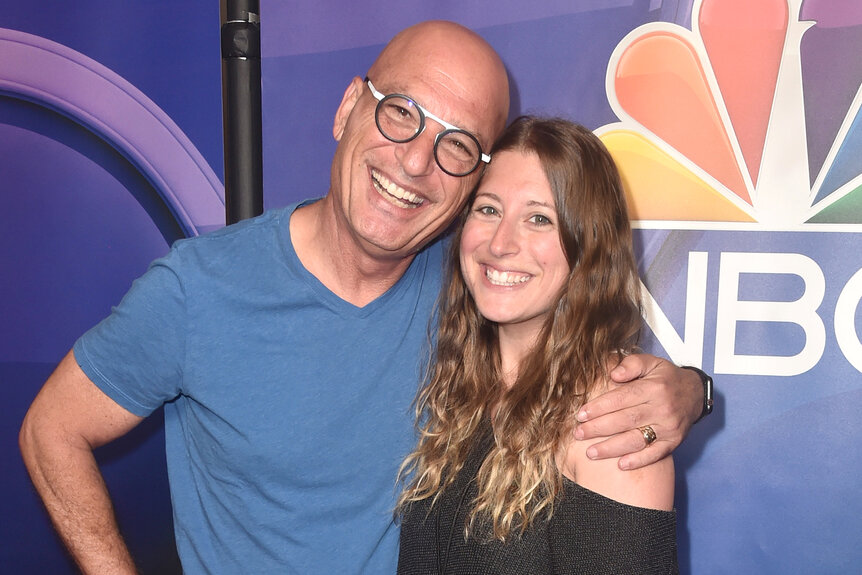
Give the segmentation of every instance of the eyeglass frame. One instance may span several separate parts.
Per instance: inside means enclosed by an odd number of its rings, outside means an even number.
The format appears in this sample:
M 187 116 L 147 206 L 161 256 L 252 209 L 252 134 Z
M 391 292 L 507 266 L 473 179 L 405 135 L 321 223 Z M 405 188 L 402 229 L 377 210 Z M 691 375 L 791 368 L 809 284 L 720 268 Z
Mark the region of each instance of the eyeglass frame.
M 482 152 L 482 147 L 477 137 L 468 131 L 449 123 L 430 112 L 409 96 L 400 93 L 384 94 L 376 89 L 369 78 L 365 77 L 365 81 L 372 95 L 377 102 L 375 109 L 375 123 L 380 133 L 387 139 L 395 143 L 406 143 L 412 141 L 424 132 L 426 124 L 425 119 L 430 118 L 445 128 L 436 134 L 434 142 L 434 155 L 435 161 L 442 171 L 453 177 L 465 177 L 476 171 L 481 163 L 490 164 L 491 156 Z M 401 140 L 390 137 L 381 127 L 378 118 L 380 106 L 385 99 L 399 97 L 407 100 L 412 103 L 419 112 L 419 128 L 411 137 Z M 476 143 L 479 154 L 475 166 L 464 174 L 458 174 L 448 171 L 440 162 L 437 156 L 437 146 L 441 138 L 447 134 L 457 132 L 465 135 L 470 138 Z

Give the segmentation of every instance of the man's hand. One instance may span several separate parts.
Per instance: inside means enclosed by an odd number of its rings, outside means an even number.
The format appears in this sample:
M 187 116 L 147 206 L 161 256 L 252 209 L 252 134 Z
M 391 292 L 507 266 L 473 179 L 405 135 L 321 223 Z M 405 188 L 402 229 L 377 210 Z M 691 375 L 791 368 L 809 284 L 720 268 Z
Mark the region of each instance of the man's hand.
M 636 469 L 653 463 L 669 455 L 682 441 L 701 413 L 703 402 L 703 387 L 699 376 L 693 371 L 680 368 L 663 359 L 644 354 L 627 356 L 610 374 L 613 381 L 606 392 L 583 405 L 577 415 L 578 424 L 575 431 L 575 438 L 579 440 L 600 437 L 608 438 L 589 447 L 587 454 L 592 460 L 619 457 L 620 469 Z M 649 425 L 656 434 L 656 441 L 647 448 L 643 432 L 637 428 Z

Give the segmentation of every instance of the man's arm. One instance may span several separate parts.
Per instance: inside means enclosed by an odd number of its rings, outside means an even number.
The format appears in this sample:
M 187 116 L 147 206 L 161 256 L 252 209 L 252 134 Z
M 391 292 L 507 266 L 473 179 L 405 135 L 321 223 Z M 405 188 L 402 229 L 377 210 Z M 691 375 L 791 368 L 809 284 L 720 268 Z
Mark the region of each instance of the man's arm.
M 586 454 L 593 459 L 619 457 L 619 468 L 624 469 L 636 469 L 655 462 L 667 456 L 680 444 L 702 412 L 704 400 L 703 383 L 696 372 L 678 367 L 663 359 L 644 354 L 627 356 L 611 373 L 611 378 L 617 383 L 607 392 L 583 405 L 577 415 L 576 439 L 608 438 L 589 447 Z M 646 449 L 643 433 L 637 428 L 648 425 L 654 430 L 657 440 Z
M 59 534 L 82 571 L 87 574 L 106 573 L 119 574 L 136 572 L 132 559 L 119 532 L 107 490 L 93 455 L 93 449 L 125 434 L 142 420 L 117 404 L 96 387 L 83 372 L 70 351 L 40 391 L 26 414 L 19 436 L 19 443 L 24 461 L 33 482 Z

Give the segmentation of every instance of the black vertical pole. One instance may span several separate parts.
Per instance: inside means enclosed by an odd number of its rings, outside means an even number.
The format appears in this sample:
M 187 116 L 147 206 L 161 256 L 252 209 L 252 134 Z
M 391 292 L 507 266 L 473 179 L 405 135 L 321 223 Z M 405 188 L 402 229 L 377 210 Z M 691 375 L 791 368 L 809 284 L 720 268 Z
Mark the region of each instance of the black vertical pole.
M 263 213 L 262 143 L 260 37 L 259 0 L 221 0 L 221 24 L 222 79 L 226 225 Z

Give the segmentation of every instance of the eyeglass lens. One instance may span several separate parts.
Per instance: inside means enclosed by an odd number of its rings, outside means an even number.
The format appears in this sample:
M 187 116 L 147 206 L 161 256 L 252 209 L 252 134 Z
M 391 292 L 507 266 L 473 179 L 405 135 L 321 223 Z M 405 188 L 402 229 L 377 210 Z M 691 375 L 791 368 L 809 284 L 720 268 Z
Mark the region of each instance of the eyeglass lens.
M 424 129 L 425 116 L 412 100 L 400 95 L 394 94 L 385 97 L 379 102 L 375 114 L 378 127 L 383 135 L 394 142 L 402 143 L 412 140 Z M 479 144 L 472 135 L 459 130 L 445 130 L 437 135 L 434 151 L 436 160 L 442 169 L 448 173 L 457 176 L 469 174 L 477 167 L 481 154 Z

